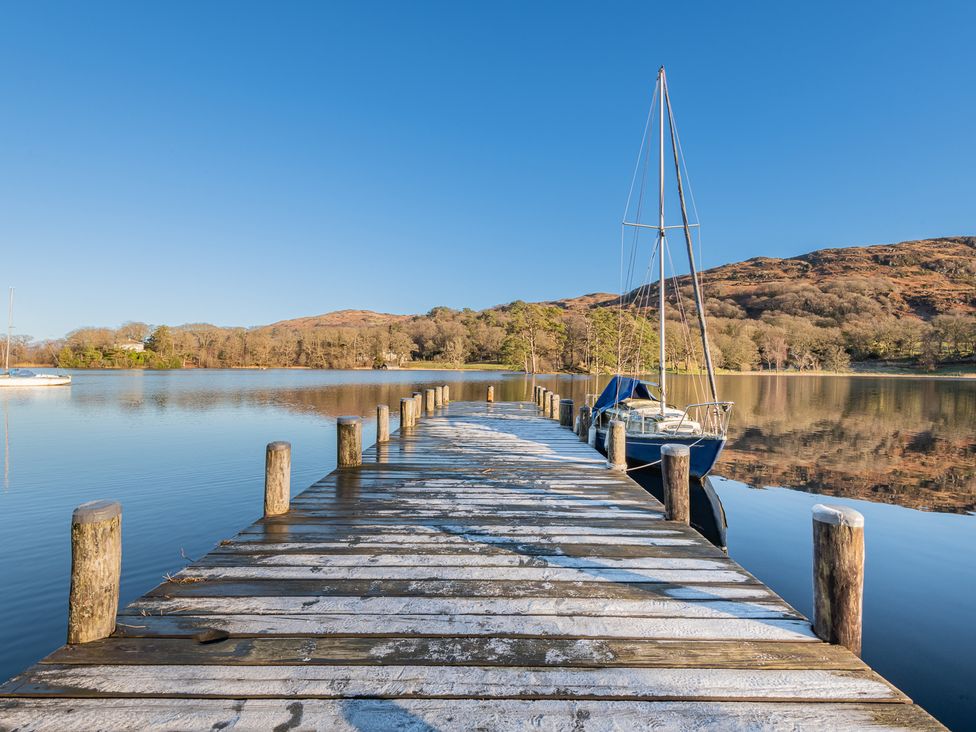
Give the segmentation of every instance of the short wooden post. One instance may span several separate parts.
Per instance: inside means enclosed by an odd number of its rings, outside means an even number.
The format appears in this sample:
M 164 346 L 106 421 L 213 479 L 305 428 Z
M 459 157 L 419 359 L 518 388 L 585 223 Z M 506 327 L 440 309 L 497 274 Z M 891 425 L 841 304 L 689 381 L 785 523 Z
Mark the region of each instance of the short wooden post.
M 358 466 L 362 464 L 362 421 L 360 417 L 352 416 L 340 416 L 337 420 L 337 462 L 339 468 Z
M 537 406 L 541 409 L 545 410 L 546 400 L 545 402 L 546 397 L 547 389 L 540 386 L 538 395 L 537 396 Z
M 433 388 L 424 390 L 424 407 L 428 415 L 429 414 L 433 414 L 435 407 L 435 392 Z
M 579 410 L 579 433 L 578 435 L 581 442 L 587 442 L 590 424 L 591 412 L 589 405 L 582 405 Z
M 411 393 L 415 402 L 414 411 L 413 413 L 415 422 L 420 420 L 423 415 L 423 393 L 418 391 Z
M 494 403 L 494 386 L 488 386 L 486 392 L 486 402 L 490 403 Z
M 571 399 L 561 399 L 559 403 L 559 420 L 560 426 L 572 429 L 573 427 L 574 409 L 574 401 Z
M 626 459 L 626 426 L 624 422 L 620 420 L 612 420 L 608 426 L 607 443 L 607 460 L 608 466 L 611 470 L 620 471 L 626 471 L 627 466 Z
M 443 385 L 443 402 L 446 407 L 450 402 L 450 389 L 449 385 Z
M 376 443 L 383 443 L 389 441 L 390 430 L 389 427 L 389 417 L 390 413 L 389 405 L 377 405 L 377 416 Z
M 864 518 L 860 513 L 849 507 L 818 504 L 813 507 L 813 533 L 814 631 L 824 641 L 844 646 L 854 653 L 860 656 L 862 644 L 862 620 L 864 565 Z
M 290 443 L 285 441 L 276 441 L 268 444 L 266 448 L 266 461 L 264 507 L 264 516 L 269 517 L 287 513 L 289 509 L 290 495 L 291 449 Z
M 665 518 L 686 524 L 690 524 L 690 450 L 687 445 L 679 444 L 664 444 L 661 449 L 661 465 L 665 510 Z
M 414 427 L 415 423 L 414 414 L 415 401 L 413 397 L 405 397 L 400 399 L 400 426 L 401 430 Z
M 439 408 L 443 407 L 444 403 L 443 394 L 443 386 L 435 386 L 434 391 L 435 407 Z
M 553 393 L 550 401 L 548 417 L 554 420 L 559 420 L 561 396 L 558 394 Z
M 121 505 L 117 502 L 100 500 L 82 504 L 73 511 L 71 527 L 71 553 L 72 559 L 69 598 L 67 643 L 72 644 L 85 643 L 108 637 L 115 629 L 118 604 L 121 564 Z

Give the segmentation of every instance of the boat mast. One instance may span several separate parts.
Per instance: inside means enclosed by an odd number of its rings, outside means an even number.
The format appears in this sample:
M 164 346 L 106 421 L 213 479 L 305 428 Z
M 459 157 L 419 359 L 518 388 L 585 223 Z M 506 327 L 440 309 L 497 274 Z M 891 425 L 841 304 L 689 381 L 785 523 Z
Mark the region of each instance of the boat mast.
M 663 89 L 663 99 L 667 106 L 670 129 L 672 150 L 674 161 L 678 194 L 689 261 L 690 273 L 703 346 L 703 353 L 706 366 L 710 389 L 713 401 L 718 401 L 717 389 L 707 332 L 705 315 L 699 280 L 696 268 L 690 228 L 684 196 L 673 113 L 668 90 L 665 81 Z
M 10 286 L 9 291 L 8 314 L 8 322 L 5 355 L 5 373 L 9 373 L 9 364 L 11 345 L 12 313 L 14 288 Z
M 659 239 L 658 243 L 659 275 L 659 375 L 660 413 L 664 416 L 666 408 L 665 320 L 665 229 L 664 148 L 664 93 L 666 89 L 665 70 L 663 66 L 659 69 L 658 81 L 659 87 Z

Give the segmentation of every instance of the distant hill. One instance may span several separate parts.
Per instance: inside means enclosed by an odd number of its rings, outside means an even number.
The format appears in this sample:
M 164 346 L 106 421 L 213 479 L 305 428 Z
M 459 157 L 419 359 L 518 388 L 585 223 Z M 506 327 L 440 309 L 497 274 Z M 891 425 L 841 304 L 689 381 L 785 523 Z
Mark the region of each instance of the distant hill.
M 769 310 L 841 320 L 851 316 L 870 315 L 875 311 L 894 316 L 914 315 L 926 321 L 939 314 L 976 314 L 976 237 L 967 236 L 910 241 L 894 244 L 817 250 L 808 254 L 786 259 L 759 257 L 706 270 L 701 278 L 709 314 L 737 318 L 757 318 Z M 678 279 L 683 288 L 691 285 L 686 276 Z M 627 296 L 632 303 L 640 293 L 636 290 Z
M 280 321 L 261 327 L 274 328 L 338 328 L 342 327 L 357 328 L 387 325 L 408 320 L 414 316 L 383 313 L 367 310 L 346 309 L 315 316 L 310 316 Z
M 976 237 L 949 237 L 870 246 L 824 249 L 791 258 L 758 257 L 705 270 L 700 276 L 710 316 L 756 319 L 769 310 L 828 317 L 858 315 L 858 306 L 892 315 L 914 315 L 926 321 L 939 314 L 976 314 Z M 422 315 L 403 315 L 351 309 L 280 321 L 263 328 L 305 328 L 370 327 L 404 322 Z M 570 312 L 619 305 L 619 295 L 599 292 L 544 302 Z M 689 276 L 677 278 L 683 290 L 690 288 Z M 632 304 L 641 292 L 635 289 L 625 299 Z M 656 293 L 656 285 L 650 285 L 647 298 Z

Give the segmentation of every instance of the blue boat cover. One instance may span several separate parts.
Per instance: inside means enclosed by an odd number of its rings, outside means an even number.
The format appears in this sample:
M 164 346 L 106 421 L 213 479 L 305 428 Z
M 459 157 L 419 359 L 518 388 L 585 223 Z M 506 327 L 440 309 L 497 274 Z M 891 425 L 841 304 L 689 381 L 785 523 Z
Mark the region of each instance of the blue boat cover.
M 649 391 L 646 383 L 640 380 L 628 377 L 614 376 L 611 380 L 594 405 L 594 410 L 599 413 L 625 399 L 630 398 L 657 400 Z

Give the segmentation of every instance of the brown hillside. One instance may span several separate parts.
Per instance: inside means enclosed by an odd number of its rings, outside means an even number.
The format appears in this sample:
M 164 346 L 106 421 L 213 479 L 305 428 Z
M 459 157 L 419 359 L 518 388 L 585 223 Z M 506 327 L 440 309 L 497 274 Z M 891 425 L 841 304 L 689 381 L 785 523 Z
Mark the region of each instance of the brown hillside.
M 345 327 L 357 328 L 383 325 L 387 325 L 408 320 L 414 316 L 383 313 L 366 310 L 347 309 L 314 316 L 310 316 L 280 321 L 264 327 L 271 328 L 295 328 L 326 327 L 330 328 Z
M 926 320 L 944 313 L 976 314 L 976 237 L 951 237 L 904 242 L 896 244 L 820 250 L 800 256 L 786 259 L 759 257 L 706 270 L 702 275 L 703 287 L 710 311 L 730 317 L 759 317 L 765 312 L 795 310 L 821 316 L 855 315 L 859 302 L 875 301 L 882 312 L 893 315 L 914 315 Z M 686 276 L 678 279 L 683 287 L 691 284 Z M 628 297 L 631 302 L 639 294 L 635 289 Z

